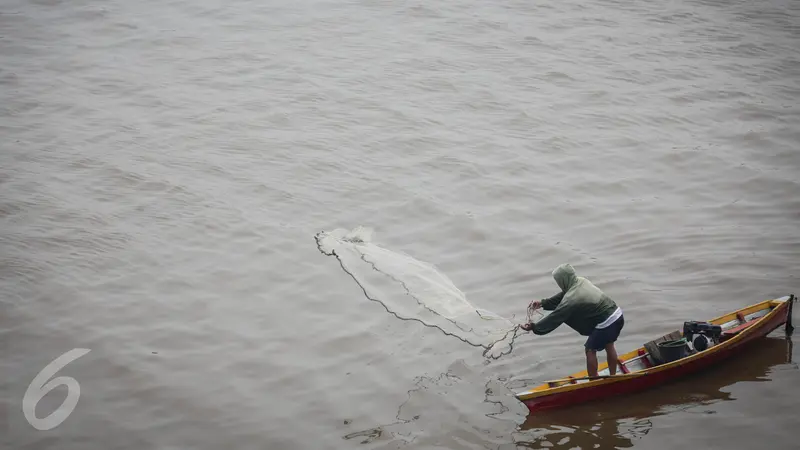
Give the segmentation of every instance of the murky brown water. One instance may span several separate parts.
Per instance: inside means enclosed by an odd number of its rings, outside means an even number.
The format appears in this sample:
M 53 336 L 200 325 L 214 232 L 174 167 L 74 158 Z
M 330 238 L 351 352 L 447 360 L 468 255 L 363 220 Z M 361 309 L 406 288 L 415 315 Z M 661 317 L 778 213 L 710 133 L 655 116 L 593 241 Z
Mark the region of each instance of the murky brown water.
M 798 354 L 779 333 L 723 367 L 654 392 L 533 418 L 509 393 L 583 368 L 582 339 L 565 327 L 546 337 L 525 337 L 507 358 L 486 364 L 476 349 L 412 322 L 399 321 L 368 300 L 334 262 L 317 251 L 313 237 L 317 231 L 370 225 L 378 243 L 437 265 L 476 305 L 507 317 L 522 315 L 529 300 L 554 293 L 551 269 L 568 261 L 623 305 L 627 319 L 619 350 L 633 348 L 689 319 L 706 319 L 749 304 L 799 291 L 800 199 L 800 4 L 796 1 L 563 2 L 385 1 L 109 1 L 7 0 L 0 5 L 0 390 L 3 446 L 23 449 L 165 449 L 622 448 L 761 448 L 797 448 Z M 37 431 L 23 415 L 23 397 L 32 380 L 51 361 L 76 347 L 91 350 L 58 372 L 79 382 L 81 396 L 71 415 L 53 430 Z M 48 416 L 68 394 L 61 385 L 37 403 L 36 417 Z

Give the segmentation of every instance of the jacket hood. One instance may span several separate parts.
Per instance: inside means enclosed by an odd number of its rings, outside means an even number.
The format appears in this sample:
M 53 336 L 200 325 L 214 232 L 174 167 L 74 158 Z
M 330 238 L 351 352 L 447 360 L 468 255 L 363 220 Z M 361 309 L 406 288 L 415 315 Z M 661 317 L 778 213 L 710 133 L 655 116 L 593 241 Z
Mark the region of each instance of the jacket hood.
M 563 292 L 567 291 L 573 286 L 577 283 L 577 277 L 574 268 L 569 264 L 562 264 L 555 268 L 552 274 L 554 279 Z

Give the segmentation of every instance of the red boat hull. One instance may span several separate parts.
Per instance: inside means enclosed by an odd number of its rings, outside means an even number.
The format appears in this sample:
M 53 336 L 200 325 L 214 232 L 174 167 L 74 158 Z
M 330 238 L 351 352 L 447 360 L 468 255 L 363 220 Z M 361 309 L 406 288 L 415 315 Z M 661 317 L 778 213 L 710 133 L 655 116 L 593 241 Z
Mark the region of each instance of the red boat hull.
M 686 363 L 667 370 L 656 371 L 626 380 L 608 384 L 602 384 L 530 399 L 524 401 L 530 412 L 536 412 L 578 404 L 641 391 L 670 382 L 713 365 L 738 353 L 744 345 L 754 340 L 765 336 L 786 323 L 791 311 L 791 301 L 778 307 L 783 311 L 778 311 L 770 319 L 758 324 L 739 341 L 720 344 L 720 350 L 701 358 L 689 359 Z

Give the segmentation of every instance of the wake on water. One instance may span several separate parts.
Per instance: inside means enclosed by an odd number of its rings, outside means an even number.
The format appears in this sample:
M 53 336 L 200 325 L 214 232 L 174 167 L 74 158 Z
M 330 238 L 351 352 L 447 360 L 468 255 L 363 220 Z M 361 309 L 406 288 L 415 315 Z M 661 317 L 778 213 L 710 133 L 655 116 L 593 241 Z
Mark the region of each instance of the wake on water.
M 511 321 L 489 311 L 477 308 L 468 302 L 465 296 L 449 279 L 432 265 L 415 259 L 405 254 L 380 247 L 371 242 L 372 229 L 359 227 L 351 231 L 339 229 L 329 232 L 320 232 L 315 237 L 318 248 L 323 254 L 336 257 L 342 268 L 361 288 L 368 299 L 382 304 L 388 312 L 400 319 L 416 321 L 426 326 L 439 329 L 446 335 L 456 338 L 470 345 L 482 348 L 484 358 L 497 359 L 512 352 L 514 340 L 522 331 Z

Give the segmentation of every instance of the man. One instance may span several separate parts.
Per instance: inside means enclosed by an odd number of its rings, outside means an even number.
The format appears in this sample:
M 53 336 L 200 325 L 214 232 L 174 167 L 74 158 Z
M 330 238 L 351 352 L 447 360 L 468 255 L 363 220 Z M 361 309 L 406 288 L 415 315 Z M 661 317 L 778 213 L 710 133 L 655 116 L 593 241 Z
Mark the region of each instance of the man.
M 561 264 L 551 274 L 562 291 L 550 298 L 530 302 L 533 309 L 541 307 L 552 312 L 538 322 L 520 325 L 522 329 L 533 332 L 538 335 L 548 334 L 564 323 L 582 335 L 588 336 L 585 346 L 588 376 L 598 376 L 597 350 L 606 350 L 610 374 L 615 376 L 618 363 L 618 359 L 614 343 L 617 339 L 624 325 L 624 319 L 621 308 L 610 298 L 588 280 L 577 276 L 573 267 L 569 264 Z

